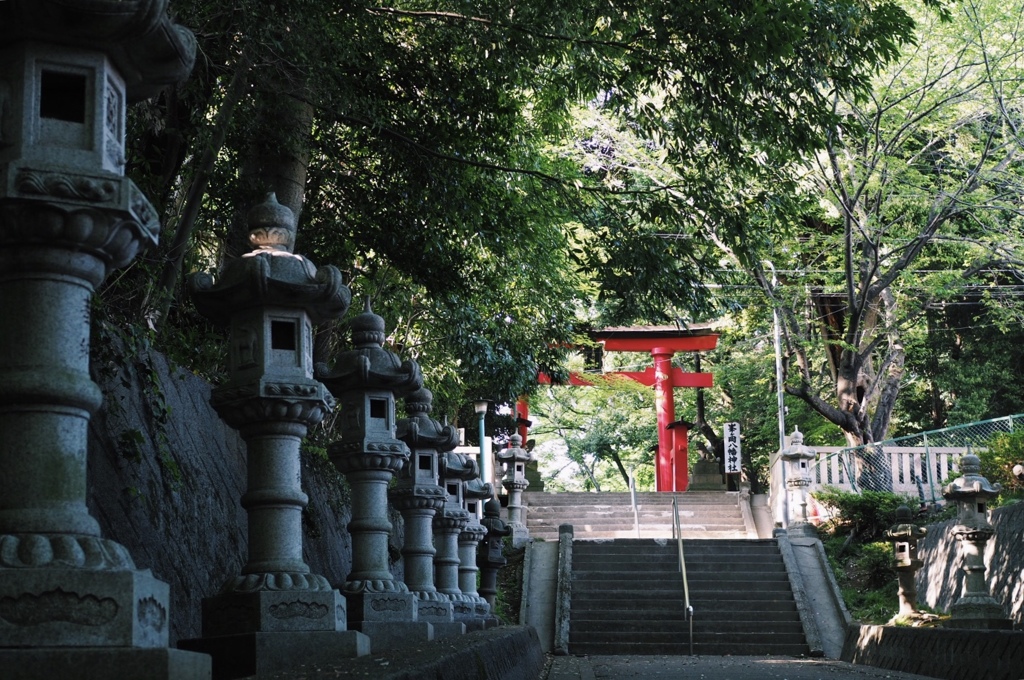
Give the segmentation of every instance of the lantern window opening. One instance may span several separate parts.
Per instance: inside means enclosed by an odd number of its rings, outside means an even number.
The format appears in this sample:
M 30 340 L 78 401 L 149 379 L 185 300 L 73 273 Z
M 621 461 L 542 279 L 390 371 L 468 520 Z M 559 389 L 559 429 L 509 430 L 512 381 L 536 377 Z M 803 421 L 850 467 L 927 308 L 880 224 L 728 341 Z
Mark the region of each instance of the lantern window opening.
M 475 502 L 471 502 L 467 503 L 467 509 L 471 514 L 475 514 L 477 511 L 477 503 Z
M 986 504 L 982 502 L 977 504 L 977 510 L 979 514 L 985 514 L 986 512 Z
M 370 410 L 369 414 L 371 418 L 386 420 L 388 415 L 388 404 L 386 399 L 376 398 L 372 398 L 369 400 Z
M 418 457 L 418 469 L 422 471 L 432 471 L 432 462 L 430 454 L 423 454 Z
M 290 320 L 271 320 L 271 346 L 272 350 L 296 351 L 298 346 L 297 337 L 297 327 L 295 322 Z
M 454 498 L 458 498 L 459 485 L 455 483 L 446 485 L 447 490 L 448 494 Z
M 39 114 L 40 118 L 57 120 L 72 123 L 85 124 L 88 98 L 88 79 L 85 73 L 65 72 L 45 68 L 41 70 L 40 79 Z

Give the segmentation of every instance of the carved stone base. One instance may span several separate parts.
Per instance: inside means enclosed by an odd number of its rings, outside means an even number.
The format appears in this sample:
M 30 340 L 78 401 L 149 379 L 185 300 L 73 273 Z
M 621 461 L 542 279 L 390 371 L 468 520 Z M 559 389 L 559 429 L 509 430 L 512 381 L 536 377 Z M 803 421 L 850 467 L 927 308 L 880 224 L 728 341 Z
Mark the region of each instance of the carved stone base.
M 420 598 L 417 604 L 417 621 L 435 623 L 449 623 L 454 621 L 453 607 L 450 600 L 437 598 L 431 599 L 426 599 Z
M 433 641 L 435 637 L 433 625 L 425 622 L 399 622 L 365 621 L 360 624 L 361 632 L 369 636 L 374 653 L 389 649 L 401 648 L 420 643 Z
M 951 618 L 943 622 L 944 627 L 989 630 L 1012 629 L 1013 620 L 1006 618 L 1004 609 L 995 599 L 989 596 L 978 595 L 964 596 L 950 607 Z
M 221 680 L 270 674 L 319 666 L 342 665 L 345 660 L 370 654 L 370 639 L 365 635 L 356 631 L 326 632 L 322 631 L 306 631 L 302 632 L 258 632 L 178 641 L 180 648 L 211 655 L 213 662 L 213 680 Z M 135 677 L 115 675 L 110 677 Z
M 317 591 L 289 590 L 265 590 L 248 593 L 224 593 L 203 600 L 203 637 L 208 637 L 258 632 L 326 631 L 333 632 L 346 631 L 346 600 L 337 590 Z
M 159 648 L 168 646 L 169 613 L 168 609 L 169 587 L 146 570 L 119 571 L 45 568 L 35 569 L 0 569 L 0 647 L 90 647 Z
M 387 592 L 385 593 L 346 593 L 348 604 L 348 619 L 350 627 L 363 630 L 359 624 L 363 622 L 373 622 L 398 623 L 418 621 L 418 613 L 419 599 L 411 592 Z
M 74 678 L 78 680 L 109 680 L 113 678 L 131 678 L 135 680 L 209 680 L 211 676 L 211 658 L 207 655 L 167 648 L 151 649 L 39 647 L 31 649 L 0 649 L 0 665 L 5 680 L 38 680 L 42 678 Z

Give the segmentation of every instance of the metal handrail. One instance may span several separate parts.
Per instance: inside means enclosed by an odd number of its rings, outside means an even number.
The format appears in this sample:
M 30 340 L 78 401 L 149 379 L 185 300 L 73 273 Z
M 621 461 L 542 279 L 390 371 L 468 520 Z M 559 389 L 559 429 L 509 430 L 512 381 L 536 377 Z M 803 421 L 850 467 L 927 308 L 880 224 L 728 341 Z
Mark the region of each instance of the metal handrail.
M 690 602 L 687 574 L 678 504 L 678 498 L 674 495 L 672 499 L 673 519 L 673 538 L 677 540 L 679 569 L 681 573 L 684 593 L 685 616 L 689 623 L 689 641 L 690 655 L 693 656 L 693 608 Z
M 637 538 L 640 538 L 640 527 L 637 502 L 636 497 L 636 487 L 634 473 L 632 468 L 629 473 L 629 486 L 631 498 L 631 504 L 634 516 L 634 522 Z

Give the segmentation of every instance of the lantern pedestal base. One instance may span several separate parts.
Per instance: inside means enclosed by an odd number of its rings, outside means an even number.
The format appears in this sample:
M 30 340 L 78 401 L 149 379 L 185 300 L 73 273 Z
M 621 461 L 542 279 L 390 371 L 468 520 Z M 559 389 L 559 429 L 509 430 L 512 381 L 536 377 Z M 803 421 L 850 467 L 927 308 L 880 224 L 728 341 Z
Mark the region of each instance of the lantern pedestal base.
M 953 628 L 991 630 L 1008 630 L 1013 628 L 1013 621 L 1005 617 L 1005 612 L 1002 606 L 991 597 L 971 597 L 961 599 L 950 607 L 951 618 L 943 622 L 944 627 Z
M 37 680 L 41 678 L 74 678 L 78 680 L 108 680 L 112 678 L 131 678 L 135 680 L 204 680 L 211 677 L 211 660 L 208 656 L 178 649 L 162 648 L 145 649 L 137 648 L 100 648 L 37 647 L 29 649 L 0 649 L 0 663 L 5 680 Z
M 224 593 L 203 600 L 203 637 L 208 638 L 254 632 L 288 632 L 311 631 L 339 632 L 346 630 L 346 601 L 337 590 L 312 591 L 304 590 L 265 590 L 249 593 Z
M 298 669 L 302 665 L 310 669 L 314 666 L 343 665 L 345 660 L 370 654 L 370 639 L 358 631 L 303 631 L 299 632 L 255 632 L 179 641 L 180 648 L 211 655 L 213 662 L 213 680 L 223 680 L 268 674 Z M 114 674 L 105 677 L 137 677 L 131 674 Z

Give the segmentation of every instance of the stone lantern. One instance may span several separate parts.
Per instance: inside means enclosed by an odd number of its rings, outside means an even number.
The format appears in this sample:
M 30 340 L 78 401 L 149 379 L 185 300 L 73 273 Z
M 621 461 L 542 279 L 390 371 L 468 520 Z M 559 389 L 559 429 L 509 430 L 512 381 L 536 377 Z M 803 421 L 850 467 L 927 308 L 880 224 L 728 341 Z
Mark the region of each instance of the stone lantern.
M 812 483 L 811 464 L 816 458 L 816 452 L 803 444 L 803 434 L 795 428 L 790 440 L 790 446 L 781 452 L 786 478 L 786 491 L 788 500 L 786 514 L 787 530 L 790 535 L 803 533 L 816 534 L 814 527 L 808 523 L 807 502 L 808 490 Z
M 218 595 L 203 600 L 203 638 L 182 642 L 183 647 L 213 654 L 219 669 L 229 664 L 245 675 L 279 670 L 278 659 L 317 638 L 317 660 L 322 662 L 369 653 L 369 640 L 355 631 L 346 631 L 345 600 L 321 575 L 312 574 L 302 555 L 302 512 L 309 500 L 301 487 L 300 445 L 310 426 L 320 423 L 334 404 L 324 385 L 312 378 L 312 324 L 340 317 L 346 312 L 352 296 L 335 267 L 315 268 L 309 260 L 292 252 L 295 233 L 294 214 L 271 194 L 248 213 L 252 251 L 227 263 L 216 282 L 207 274 L 195 274 L 189 281 L 195 306 L 206 318 L 230 323 L 228 381 L 212 391 L 211 404 L 225 422 L 239 431 L 247 446 L 248 488 L 241 501 L 248 518 L 248 559 L 241 572 L 228 580 Z M 301 615 L 280 615 L 301 610 Z
M 370 636 L 374 649 L 432 639 L 431 624 L 417 622 L 417 599 L 402 581 L 395 579 L 389 569 L 388 540 L 392 527 L 388 514 L 387 488 L 392 478 L 401 471 L 411 456 L 408 446 L 396 437 L 395 397 L 404 397 L 423 386 L 420 367 L 413 361 L 401 361 L 397 355 L 384 349 L 385 323 L 381 317 L 373 313 L 367 298 L 364 312 L 355 317 L 351 324 L 354 349 L 341 353 L 330 371 L 318 366 L 320 378 L 339 402 L 341 439 L 327 447 L 331 462 L 348 478 L 352 494 L 352 519 L 348 527 L 352 538 L 352 569 L 342 589 L 348 600 L 349 623 Z
M 908 506 L 900 505 L 896 511 L 896 523 L 884 532 L 884 537 L 893 544 L 895 563 L 899 584 L 899 610 L 893 620 L 918 616 L 915 575 L 924 563 L 917 558 L 918 543 L 927 533 L 927 529 L 911 523 L 912 513 Z
M 526 465 L 533 460 L 532 453 L 521 447 L 522 438 L 518 433 L 512 435 L 510 447 L 498 451 L 496 455 L 498 461 L 506 467 L 501 483 L 508 493 L 508 524 L 512 532 L 513 546 L 519 548 L 529 540 L 529 534 L 525 521 L 525 509 L 522 503 L 522 493 L 530 485 L 526 477 Z
M 454 622 L 453 605 L 447 594 L 438 592 L 434 584 L 433 558 L 436 552 L 432 542 L 432 521 L 437 513 L 444 510 L 448 494 L 439 484 L 439 452 L 451 450 L 458 444 L 459 436 L 455 427 L 441 424 L 430 417 L 432 394 L 428 389 L 422 388 L 405 397 L 406 410 L 410 417 L 398 422 L 398 438 L 409 446 L 411 453 L 395 484 L 388 494 L 392 504 L 403 516 L 405 528 L 403 549 L 405 584 L 418 599 L 418 620 L 431 623 L 437 638 L 466 631 L 463 624 Z
M 480 545 L 477 562 L 480 570 L 480 584 L 479 593 L 485 599 L 492 610 L 494 609 L 497 590 L 497 571 L 506 564 L 507 560 L 503 554 L 503 537 L 513 535 L 512 529 L 501 517 L 501 509 L 500 502 L 495 498 L 491 498 L 484 504 L 484 518 L 480 521 L 487 531 L 485 539 Z
M 950 608 L 951 618 L 946 625 L 956 628 L 997 629 L 1011 627 L 1011 621 L 1006 618 L 1003 606 L 990 595 L 985 575 L 984 553 L 986 542 L 995 534 L 993 526 L 989 523 L 987 503 L 998 495 L 1001 489 L 1001 484 L 991 484 L 980 472 L 980 458 L 968 452 L 959 462 L 962 475 L 943 488 L 943 495 L 947 501 L 955 502 L 958 510 L 957 522 L 952 529 L 952 535 L 959 541 L 964 575 L 962 596 Z
M 463 506 L 463 485 L 460 475 L 471 461 L 464 455 L 448 451 L 439 455 L 439 474 L 441 483 L 446 492 L 446 502 L 442 509 L 437 512 L 433 520 L 434 540 L 436 551 L 434 558 L 434 573 L 436 590 L 451 599 L 456 620 L 471 625 L 474 621 L 474 605 L 464 599 L 459 584 L 459 536 L 470 520 L 469 514 Z
M 6 679 L 64 677 L 73 668 L 76 678 L 209 678 L 209 657 L 169 648 L 169 587 L 146 570 L 137 569 L 124 546 L 101 537 L 99 525 L 87 510 L 87 436 L 90 418 L 103 399 L 89 372 L 90 300 L 110 271 L 129 264 L 140 250 L 155 244 L 160 228 L 157 213 L 124 171 L 126 103 L 152 97 L 164 87 L 185 80 L 194 62 L 195 42 L 191 33 L 167 19 L 165 0 L 99 3 L 82 0 L 4 0 L 0 5 L 0 436 L 0 673 Z

